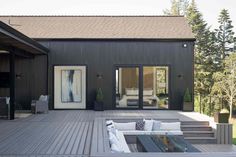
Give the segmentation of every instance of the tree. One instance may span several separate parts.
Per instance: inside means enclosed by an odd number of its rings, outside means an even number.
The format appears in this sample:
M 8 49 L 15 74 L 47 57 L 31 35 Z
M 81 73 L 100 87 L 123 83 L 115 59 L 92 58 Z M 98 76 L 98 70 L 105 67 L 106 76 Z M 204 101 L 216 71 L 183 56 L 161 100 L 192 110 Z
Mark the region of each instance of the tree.
M 186 16 L 189 23 L 196 38 L 194 56 L 195 56 L 194 61 L 194 72 L 195 70 L 194 85 L 195 93 L 200 95 L 199 100 L 200 98 L 199 102 L 201 103 L 201 95 L 207 95 L 211 93 L 212 87 L 214 83 L 213 79 L 212 78 L 214 72 L 218 69 L 217 66 L 216 61 L 218 57 L 218 55 L 216 50 L 215 39 L 216 41 L 215 33 L 210 31 L 210 27 L 208 27 L 206 22 L 204 21 L 203 16 L 198 10 L 198 9 L 194 0 L 193 0 L 189 6 L 187 11 L 187 15 Z M 204 98 L 205 106 L 206 108 L 210 108 L 207 98 Z M 210 109 L 206 109 L 209 110 L 210 112 Z
M 223 61 L 225 57 L 231 53 L 232 52 L 235 45 L 234 44 L 236 40 L 234 36 L 233 27 L 232 22 L 229 15 L 228 10 L 224 9 L 220 12 L 220 14 L 218 20 L 219 24 L 220 24 L 219 28 L 214 31 L 216 31 L 217 39 L 217 43 L 219 52 L 221 56 L 221 61 Z
M 227 101 L 229 105 L 230 114 L 230 118 L 232 118 L 233 104 L 235 100 L 236 96 L 236 53 L 233 53 L 231 54 L 225 58 L 224 62 L 225 66 L 224 72 L 216 72 L 214 75 L 214 79 L 217 81 L 214 83 L 213 90 L 214 94 L 217 94 L 224 95 L 224 96 Z
M 214 41 L 214 33 L 210 32 L 209 28 L 204 20 L 202 15 L 198 10 L 195 1 L 192 1 L 192 2 L 188 9 L 187 14 L 187 19 L 191 27 L 196 39 L 195 46 L 195 52 L 194 50 L 195 56 L 195 91 L 198 93 L 202 94 L 209 93 L 209 86 L 211 86 L 211 74 L 213 70 L 212 69 L 212 64 L 214 61 L 214 49 L 213 51 L 214 44 L 213 39 Z
M 167 9 L 163 11 L 165 15 L 172 15 L 174 16 L 185 15 L 187 14 L 187 10 L 189 5 L 189 0 L 171 0 L 171 8 L 169 9 Z

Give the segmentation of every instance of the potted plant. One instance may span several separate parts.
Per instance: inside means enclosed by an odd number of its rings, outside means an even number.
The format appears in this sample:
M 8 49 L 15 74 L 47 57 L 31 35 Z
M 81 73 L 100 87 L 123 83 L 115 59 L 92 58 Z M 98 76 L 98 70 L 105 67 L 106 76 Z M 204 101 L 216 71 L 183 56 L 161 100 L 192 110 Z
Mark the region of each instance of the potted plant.
M 192 97 L 190 93 L 188 88 L 187 88 L 184 95 L 183 100 L 183 111 L 193 111 L 193 106 Z
M 100 88 L 98 88 L 96 92 L 96 99 L 94 103 L 94 110 L 97 111 L 103 111 L 104 110 L 103 107 L 103 96 L 102 89 Z
M 224 110 L 223 108 L 220 112 L 216 112 L 214 115 L 214 121 L 217 123 L 228 123 L 230 113 L 229 112 L 225 107 Z

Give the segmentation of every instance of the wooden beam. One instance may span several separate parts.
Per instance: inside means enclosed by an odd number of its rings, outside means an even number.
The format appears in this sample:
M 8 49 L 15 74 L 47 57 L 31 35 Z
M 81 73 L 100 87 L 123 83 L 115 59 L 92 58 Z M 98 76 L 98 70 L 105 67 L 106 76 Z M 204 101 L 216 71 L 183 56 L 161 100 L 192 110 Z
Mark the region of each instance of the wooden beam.
M 4 50 L 10 52 L 14 51 L 15 56 L 18 56 L 26 58 L 34 58 L 34 55 L 27 52 L 23 50 L 21 50 L 17 48 L 10 47 L 8 46 L 0 45 L 0 50 Z
M 26 52 L 22 50 L 17 49 L 17 50 L 14 51 L 15 56 L 17 56 L 25 58 L 34 58 L 34 55 Z
M 13 50 L 11 47 L 2 45 L 1 43 L 0 45 L 0 50 L 10 51 L 14 51 Z
M 15 111 L 15 56 L 14 51 L 11 51 L 10 54 L 10 63 L 9 61 L 10 65 L 10 115 L 9 119 L 12 120 L 13 120 L 15 116 L 14 117 Z

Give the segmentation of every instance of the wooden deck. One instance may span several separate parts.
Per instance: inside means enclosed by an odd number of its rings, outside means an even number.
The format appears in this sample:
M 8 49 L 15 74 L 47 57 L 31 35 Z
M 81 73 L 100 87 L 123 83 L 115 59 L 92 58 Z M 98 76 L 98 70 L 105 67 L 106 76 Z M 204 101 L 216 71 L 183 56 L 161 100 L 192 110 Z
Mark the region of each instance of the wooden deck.
M 61 156 L 82 157 L 90 156 L 91 143 L 93 127 L 93 122 L 96 116 L 97 117 L 157 117 L 165 118 L 166 117 L 178 118 L 181 120 L 193 120 L 196 115 L 197 118 L 198 114 L 193 112 L 189 117 L 185 115 L 191 113 L 187 113 L 183 114 L 176 111 L 120 111 L 106 111 L 102 112 L 86 111 L 50 111 L 49 114 L 40 114 L 34 115 L 24 118 L 19 119 L 12 121 L 4 120 L 0 120 L 0 156 Z M 212 145 L 208 147 L 200 145 L 198 145 L 198 148 L 205 151 L 214 152 L 232 152 L 236 151 L 235 146 L 226 145 L 217 147 Z M 236 156 L 236 154 L 232 155 Z

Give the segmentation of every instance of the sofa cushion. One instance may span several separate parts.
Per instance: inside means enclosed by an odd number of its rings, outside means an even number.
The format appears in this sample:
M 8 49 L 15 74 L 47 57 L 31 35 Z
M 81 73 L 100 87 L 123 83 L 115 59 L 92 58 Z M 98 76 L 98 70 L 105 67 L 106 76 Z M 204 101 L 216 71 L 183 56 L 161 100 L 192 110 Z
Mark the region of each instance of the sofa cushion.
M 155 131 L 159 131 L 161 126 L 161 121 L 154 120 L 153 122 L 153 126 L 152 130 Z
M 153 90 L 151 89 L 147 89 L 143 90 L 143 95 L 146 96 L 152 96 L 153 94 Z
M 119 145 L 119 141 L 117 137 L 116 138 L 116 134 L 115 136 L 112 132 L 109 132 L 109 140 L 110 144 L 114 144 Z
M 111 144 L 111 152 L 116 153 L 123 153 L 124 151 L 120 145 L 115 144 Z
M 139 95 L 139 90 L 138 89 L 126 88 L 126 95 L 129 96 L 135 96 Z
M 162 121 L 160 128 L 160 130 L 169 131 L 181 131 L 180 124 L 180 122 L 176 122 L 164 123 Z
M 144 129 L 146 131 L 152 131 L 153 124 L 153 120 L 148 120 L 144 119 L 143 121 L 145 122 Z
M 176 131 L 178 130 L 174 131 L 166 131 L 162 130 L 161 132 L 161 130 L 157 131 L 143 131 L 138 130 L 134 131 L 123 131 L 121 132 L 125 135 L 183 135 L 183 132 L 181 131 Z
M 117 134 L 118 130 L 113 127 L 111 128 L 106 129 L 109 131 L 107 132 L 110 132 L 116 136 L 117 138 Z
M 131 130 L 135 130 L 136 128 L 136 122 L 121 123 L 118 123 L 114 122 L 114 124 L 115 128 L 119 131 Z
M 144 130 L 145 122 L 143 121 L 137 121 L 136 124 L 136 130 Z
M 117 132 L 117 136 L 119 140 L 120 145 L 122 148 L 125 154 L 126 153 L 130 153 L 131 152 L 125 139 L 123 132 L 119 131 Z

